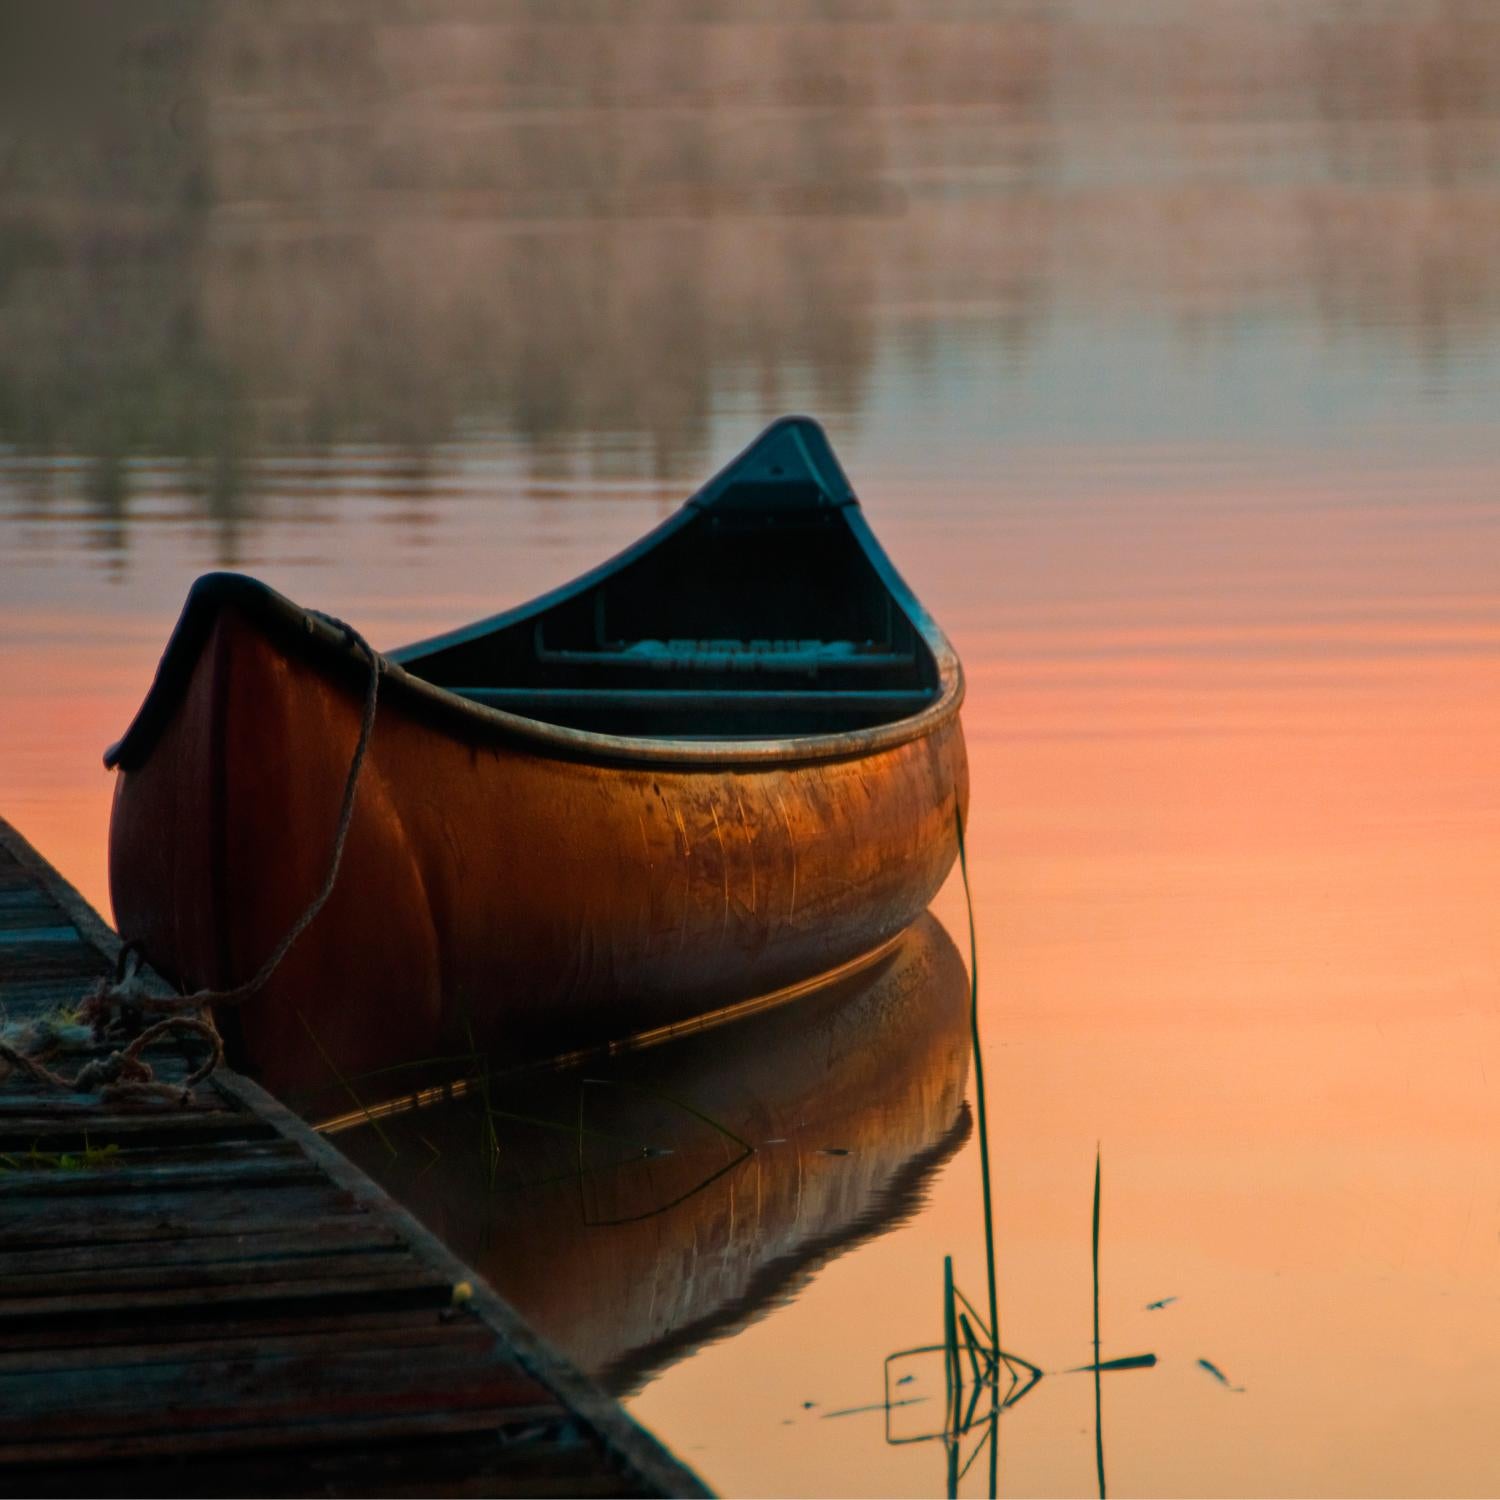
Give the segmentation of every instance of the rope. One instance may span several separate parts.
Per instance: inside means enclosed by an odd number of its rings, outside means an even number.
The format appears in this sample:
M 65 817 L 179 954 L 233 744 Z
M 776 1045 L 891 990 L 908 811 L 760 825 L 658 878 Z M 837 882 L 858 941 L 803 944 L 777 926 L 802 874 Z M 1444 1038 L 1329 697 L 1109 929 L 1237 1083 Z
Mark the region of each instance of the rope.
M 72 1079 L 46 1066 L 42 1060 L 60 1045 L 55 1028 L 38 1045 L 25 1050 L 0 1035 L 0 1060 L 44 1086 L 68 1092 L 100 1092 L 106 1101 L 153 1097 L 186 1105 L 193 1089 L 224 1061 L 223 1041 L 210 1015 L 210 1007 L 241 1004 L 261 991 L 327 902 L 336 884 L 353 815 L 356 793 L 374 727 L 382 660 L 356 630 L 341 620 L 313 611 L 344 634 L 348 643 L 364 655 L 369 665 L 360 731 L 345 781 L 327 872 L 319 890 L 249 980 L 226 989 L 202 988 L 180 996 L 160 996 L 150 992 L 138 943 L 122 947 L 114 980 L 102 980 L 83 1002 L 82 1017 L 91 1023 L 94 1042 L 130 1036 L 127 1047 L 89 1062 Z M 161 1083 L 141 1055 L 150 1044 L 174 1031 L 197 1036 L 208 1044 L 208 1055 L 181 1085 Z M 141 1019 L 147 1014 L 164 1017 L 141 1030 Z
M 367 657 L 369 672 L 360 731 L 346 779 L 328 870 L 320 890 L 250 980 L 229 989 L 201 989 L 168 1003 L 173 1013 L 192 1008 L 240 1004 L 260 991 L 326 903 L 336 883 L 353 812 L 358 782 L 375 721 L 380 673 L 380 658 L 357 631 L 343 622 L 322 614 L 318 617 L 343 630 L 349 642 Z M 160 1008 L 153 1003 L 148 1009 Z

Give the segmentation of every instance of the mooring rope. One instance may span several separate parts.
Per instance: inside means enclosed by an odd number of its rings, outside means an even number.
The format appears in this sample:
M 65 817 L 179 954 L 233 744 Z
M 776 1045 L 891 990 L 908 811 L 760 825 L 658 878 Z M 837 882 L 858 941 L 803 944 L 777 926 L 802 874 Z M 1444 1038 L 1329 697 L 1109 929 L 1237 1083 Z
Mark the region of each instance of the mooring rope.
M 20 1046 L 0 1035 L 0 1060 L 9 1065 L 10 1077 L 21 1073 L 46 1086 L 66 1092 L 99 1092 L 106 1101 L 153 1097 L 186 1104 L 193 1088 L 224 1062 L 223 1040 L 212 1020 L 211 1007 L 241 1004 L 261 991 L 324 906 L 336 884 L 353 815 L 357 789 L 373 731 L 382 666 L 381 659 L 356 629 L 333 617 L 313 612 L 343 633 L 349 644 L 363 654 L 369 666 L 360 731 L 346 778 L 327 871 L 319 890 L 253 975 L 243 983 L 225 989 L 203 988 L 179 996 L 151 994 L 139 945 L 130 942 L 122 949 L 115 979 L 102 979 L 83 1001 L 79 1017 L 91 1025 L 94 1042 L 131 1037 L 124 1048 L 86 1063 L 72 1079 L 46 1066 L 42 1059 L 58 1049 L 61 1042 L 57 1026 L 41 1023 L 18 1029 L 17 1038 L 27 1034 L 32 1045 Z M 161 1082 L 141 1055 L 150 1044 L 174 1031 L 197 1036 L 209 1044 L 208 1056 L 180 1085 Z M 140 1030 L 141 1018 L 149 1013 L 163 1018 Z

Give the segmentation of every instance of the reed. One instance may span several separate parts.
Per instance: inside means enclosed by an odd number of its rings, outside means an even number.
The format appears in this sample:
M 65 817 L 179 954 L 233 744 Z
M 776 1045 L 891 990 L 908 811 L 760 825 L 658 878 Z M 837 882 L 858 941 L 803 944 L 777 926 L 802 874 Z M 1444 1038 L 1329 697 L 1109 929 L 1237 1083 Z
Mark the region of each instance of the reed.
M 353 1085 L 352 1081 L 344 1075 L 308 1020 L 306 1015 L 299 1006 L 297 1013 L 300 1022 L 341 1088 L 348 1096 L 357 1111 L 361 1113 L 372 1127 L 390 1157 L 397 1158 L 399 1152 L 380 1124 L 378 1117 L 372 1114 Z
M 485 1065 L 486 1060 L 478 1047 L 466 1005 L 463 1011 L 463 1023 L 470 1048 L 469 1061 L 477 1067 L 478 1075 L 476 1083 L 481 1105 L 481 1149 L 485 1158 L 489 1188 L 493 1191 L 496 1182 L 500 1152 L 499 1138 L 495 1129 L 488 1069 Z
M 578 1128 L 575 1124 L 491 1107 L 488 1112 L 492 1119 L 518 1123 L 541 1129 L 560 1131 L 575 1134 Z M 584 1135 L 603 1141 L 628 1146 L 643 1156 L 659 1153 L 660 1149 L 630 1137 L 613 1132 L 587 1127 L 583 1131 Z
M 1099 1265 L 1100 1223 L 1102 1173 L 1102 1153 L 1096 1144 L 1096 1168 L 1093 1199 L 1092 1228 L 1093 1334 L 1094 1362 L 1096 1464 L 1099 1500 L 1106 1500 L 1106 1486 L 1102 1430 L 1102 1384 L 1100 1358 Z
M 468 1063 L 474 1060 L 473 1052 L 467 1052 L 434 1056 L 401 1062 L 347 1076 L 347 1082 L 351 1084 L 362 1084 L 395 1074 L 459 1063 Z
M 956 1425 L 962 1378 L 962 1372 L 957 1350 L 957 1324 L 952 1259 L 949 1254 L 944 1259 L 944 1276 L 943 1299 L 945 1391 L 949 1422 Z
M 661 1089 L 632 1080 L 584 1077 L 581 1081 L 582 1086 L 608 1086 L 634 1091 L 670 1104 L 693 1116 L 742 1148 L 744 1152 L 753 1154 L 756 1148 L 727 1126 L 688 1101 Z
M 0 1151 L 0 1170 L 23 1171 L 45 1169 L 67 1172 L 93 1170 L 113 1164 L 121 1148 L 113 1143 L 98 1147 L 91 1145 L 85 1136 L 83 1151 L 58 1153 L 39 1150 L 34 1146 L 19 1156 Z
M 977 953 L 977 935 L 961 811 L 955 806 L 958 854 L 967 912 L 970 947 L 970 1025 L 975 1074 L 976 1105 L 980 1160 L 989 1316 L 989 1328 L 992 1358 L 997 1362 L 1001 1359 L 998 1299 L 984 1067 L 978 1016 L 979 977 Z
M 1099 1361 L 1068 1369 L 1062 1373 L 1112 1372 L 1152 1368 L 1158 1363 L 1158 1356 L 1154 1353 L 1121 1357 L 1105 1361 Z
M 591 1227 L 617 1226 L 659 1216 L 706 1189 L 755 1154 L 755 1147 L 725 1124 L 687 1100 L 661 1089 L 633 1080 L 584 1077 L 580 1080 L 577 1125 L 577 1169 L 582 1219 Z M 583 1153 L 585 1088 L 590 1085 L 623 1088 L 661 1101 L 684 1111 L 739 1147 L 739 1152 L 685 1191 L 668 1201 L 642 1213 L 613 1218 L 595 1218 L 589 1216 L 583 1190 L 586 1172 Z
M 1001 1349 L 994 1210 L 989 1149 L 987 1098 L 979 1017 L 979 976 L 976 924 L 961 810 L 955 806 L 958 860 L 966 905 L 970 954 L 969 1028 L 974 1066 L 977 1131 L 979 1144 L 988 1310 L 986 1321 L 954 1282 L 952 1256 L 944 1256 L 943 1344 L 896 1352 L 886 1357 L 887 1442 L 944 1440 L 947 1462 L 947 1493 L 951 1498 L 981 1452 L 989 1452 L 989 1495 L 998 1493 L 999 1413 L 1029 1392 L 1042 1377 L 1042 1369 Z M 896 1359 L 942 1350 L 946 1390 L 944 1430 L 908 1439 L 893 1439 L 889 1427 L 891 1363 Z M 987 1389 L 991 1398 L 980 1441 L 960 1468 L 959 1444 L 974 1427 L 980 1398 Z M 999 1387 L 1002 1367 L 1010 1373 L 1013 1388 L 1002 1400 Z M 964 1400 L 965 1364 L 973 1386 L 966 1406 Z M 1017 1366 L 1026 1370 L 1024 1384 Z

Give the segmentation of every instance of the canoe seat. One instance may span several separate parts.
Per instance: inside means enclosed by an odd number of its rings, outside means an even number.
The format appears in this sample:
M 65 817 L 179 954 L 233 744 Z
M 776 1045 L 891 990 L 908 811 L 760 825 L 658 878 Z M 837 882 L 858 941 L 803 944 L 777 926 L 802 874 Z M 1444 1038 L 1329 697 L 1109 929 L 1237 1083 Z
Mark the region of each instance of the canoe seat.
M 913 665 L 914 652 L 898 652 L 876 643 L 845 640 L 715 639 L 647 639 L 628 642 L 612 642 L 595 649 L 553 649 L 537 642 L 537 661 L 554 665 L 680 671 L 814 672 L 823 667 L 881 672 Z
M 662 710 L 703 712 L 762 713 L 779 710 L 827 710 L 872 713 L 895 719 L 921 710 L 933 699 L 931 691 L 900 689 L 839 691 L 810 690 L 618 689 L 473 686 L 448 689 L 458 695 L 485 706 L 543 719 L 582 710 Z

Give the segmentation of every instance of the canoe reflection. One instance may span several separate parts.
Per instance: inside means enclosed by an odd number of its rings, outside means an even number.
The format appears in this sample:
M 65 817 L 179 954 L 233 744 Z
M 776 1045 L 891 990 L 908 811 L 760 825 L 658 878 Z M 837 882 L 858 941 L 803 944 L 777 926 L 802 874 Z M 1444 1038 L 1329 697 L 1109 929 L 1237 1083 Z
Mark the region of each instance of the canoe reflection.
M 936 920 L 925 914 L 876 968 L 773 1012 L 650 1049 L 543 1076 L 507 1077 L 454 1099 L 335 1127 L 341 1148 L 410 1207 L 567 1356 L 617 1394 L 631 1391 L 657 1370 L 790 1298 L 818 1266 L 855 1244 L 896 1226 L 916 1208 L 931 1174 L 967 1139 L 967 976 L 958 951 Z

